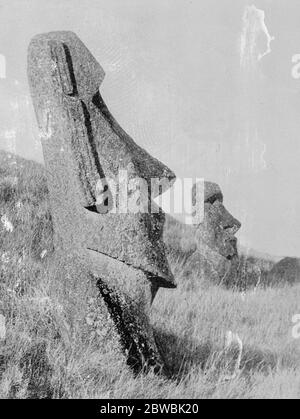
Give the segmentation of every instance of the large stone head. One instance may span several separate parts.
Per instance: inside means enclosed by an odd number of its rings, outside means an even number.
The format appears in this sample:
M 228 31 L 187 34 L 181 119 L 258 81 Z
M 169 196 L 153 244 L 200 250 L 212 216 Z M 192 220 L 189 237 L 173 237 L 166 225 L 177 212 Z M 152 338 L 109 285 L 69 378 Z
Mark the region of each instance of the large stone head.
M 162 236 L 165 214 L 154 204 L 153 199 L 170 187 L 175 178 L 173 172 L 136 144 L 117 123 L 110 113 L 98 91 L 104 76 L 104 71 L 79 38 L 73 32 L 53 32 L 34 37 L 30 44 L 28 54 L 28 75 L 32 98 L 41 134 L 41 139 L 47 173 L 51 210 L 53 222 L 55 254 L 60 278 L 63 285 L 61 295 L 67 294 L 66 303 L 74 313 L 73 320 L 78 318 L 84 323 L 91 313 L 94 320 L 87 323 L 100 338 L 102 348 L 107 344 L 111 350 L 119 342 L 128 362 L 138 372 L 146 365 L 160 369 L 163 364 L 155 343 L 149 320 L 150 303 L 159 287 L 175 288 L 174 280 L 167 261 Z
M 173 172 L 136 144 L 118 124 L 110 113 L 101 96 L 99 88 L 104 76 L 104 72 L 100 65 L 76 35 L 71 32 L 53 32 L 34 37 L 29 46 L 28 61 L 28 73 L 32 97 L 42 137 L 42 142 L 45 162 L 48 174 L 50 197 L 55 234 L 55 247 L 80 252 L 93 260 L 96 253 L 102 254 L 145 272 L 151 280 L 159 286 L 174 287 L 173 278 L 166 259 L 162 237 L 164 215 L 160 209 L 152 210 L 155 206 L 151 200 L 169 187 L 175 179 Z M 142 179 L 144 195 L 139 199 L 143 201 L 144 211 L 133 212 L 129 207 L 121 209 L 119 198 L 121 194 L 120 173 L 126 174 L 125 184 L 136 185 L 136 179 Z M 152 188 L 152 179 L 162 180 L 158 189 Z M 106 179 L 113 181 L 115 188 Z
M 237 255 L 237 240 L 235 236 L 236 232 L 240 229 L 241 223 L 230 214 L 223 204 L 223 195 L 219 185 L 214 183 L 205 181 L 204 186 L 204 216 L 202 222 L 197 227 L 197 236 L 196 238 L 199 250 L 202 247 L 208 246 L 212 250 L 228 260 L 233 260 Z M 203 197 L 197 197 L 197 185 L 194 185 L 192 195 L 193 205 L 196 205 L 196 199 L 203 199 Z

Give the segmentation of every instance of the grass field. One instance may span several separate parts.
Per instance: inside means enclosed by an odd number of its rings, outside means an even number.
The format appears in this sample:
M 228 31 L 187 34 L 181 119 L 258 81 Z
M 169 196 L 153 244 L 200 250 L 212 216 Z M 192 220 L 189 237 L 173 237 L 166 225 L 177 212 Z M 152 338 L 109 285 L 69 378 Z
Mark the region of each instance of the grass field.
M 157 342 L 169 369 L 169 378 L 151 375 L 134 377 L 115 362 L 111 356 L 82 343 L 80 330 L 70 330 L 59 296 L 50 285 L 53 280 L 51 273 L 52 232 L 48 206 L 44 170 L 36 164 L 0 154 L 0 216 L 2 221 L 0 233 L 0 311 L 6 320 L 6 337 L 0 341 L 0 398 L 7 398 L 189 398 L 300 398 L 300 341 L 292 337 L 292 317 L 300 311 L 300 286 L 250 290 L 243 293 L 214 286 L 202 288 L 200 279 L 193 278 L 193 286 L 188 286 L 182 272 L 183 261 L 177 251 L 170 251 L 170 262 L 178 283 L 177 290 L 160 290 L 153 304 L 152 320 Z M 229 331 L 239 336 L 239 343 L 226 346 L 225 341 Z M 15 175 L 19 182 L 13 183 Z

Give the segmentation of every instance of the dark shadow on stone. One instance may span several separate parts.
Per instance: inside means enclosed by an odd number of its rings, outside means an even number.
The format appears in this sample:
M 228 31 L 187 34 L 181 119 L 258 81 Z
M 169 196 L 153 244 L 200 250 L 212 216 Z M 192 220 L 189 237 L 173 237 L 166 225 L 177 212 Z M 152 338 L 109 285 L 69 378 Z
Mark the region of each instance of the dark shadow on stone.
M 124 352 L 127 353 L 127 363 L 136 375 L 142 371 L 145 373 L 152 369 L 155 373 L 159 374 L 162 368 L 162 366 L 156 357 L 156 355 L 148 341 L 147 336 L 143 336 L 142 329 L 138 322 L 140 314 L 135 309 L 128 301 L 122 303 L 117 293 L 112 291 L 105 283 L 104 281 L 98 278 L 97 284 L 100 294 L 104 301 L 113 320 L 120 337 L 121 344 Z M 148 360 L 147 365 L 144 360 Z
M 76 96 L 78 95 L 78 91 L 76 79 L 74 71 L 72 59 L 69 48 L 68 47 L 65 43 L 63 43 L 64 53 L 65 51 L 66 60 L 68 67 L 70 77 L 73 90 L 73 92 L 69 95 L 72 96 Z
M 85 103 L 81 101 L 82 108 L 85 120 L 85 124 L 87 132 L 88 138 L 92 151 L 93 158 L 98 172 L 103 183 L 104 189 L 106 193 L 107 197 L 101 207 L 95 205 L 91 207 L 93 208 L 87 207 L 86 209 L 103 214 L 108 213 L 113 207 L 113 200 L 111 192 L 108 187 L 106 181 L 106 177 L 101 165 L 93 133 L 92 125 L 89 112 L 87 107 Z M 95 203 L 98 197 L 94 196 Z

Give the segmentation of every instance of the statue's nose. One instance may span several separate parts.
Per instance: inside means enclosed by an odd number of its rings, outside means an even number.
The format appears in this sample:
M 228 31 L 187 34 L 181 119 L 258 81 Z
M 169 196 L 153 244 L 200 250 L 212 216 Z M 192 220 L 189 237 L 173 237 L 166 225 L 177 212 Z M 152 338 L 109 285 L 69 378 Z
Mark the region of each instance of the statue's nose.
M 230 230 L 232 234 L 236 234 L 239 229 L 241 228 L 241 223 L 234 217 L 232 215 L 223 205 L 223 217 L 222 226 L 224 230 Z

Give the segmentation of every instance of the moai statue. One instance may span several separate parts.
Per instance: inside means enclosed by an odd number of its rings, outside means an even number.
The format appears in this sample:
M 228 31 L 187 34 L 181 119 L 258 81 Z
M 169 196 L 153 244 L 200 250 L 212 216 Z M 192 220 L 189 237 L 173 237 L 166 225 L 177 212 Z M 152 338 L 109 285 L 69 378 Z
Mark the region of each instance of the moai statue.
M 204 198 L 203 193 L 199 196 L 199 191 L 203 191 L 203 188 L 197 188 L 197 184 L 194 185 L 192 191 L 192 203 L 195 208 L 197 205 L 197 201 L 204 199 L 204 215 L 203 220 L 196 225 L 195 239 L 197 247 L 196 250 L 187 261 L 186 270 L 191 276 L 201 276 L 210 282 L 219 283 L 225 283 L 229 279 L 228 275 L 233 271 L 238 259 L 236 232 L 240 229 L 241 225 L 226 209 L 223 204 L 223 195 L 219 186 L 215 183 L 204 181 Z
M 74 318 L 86 326 L 89 336 L 97 336 L 99 349 L 115 347 L 117 353 L 126 358 L 128 364 L 137 372 L 145 367 L 160 370 L 163 364 L 155 343 L 149 320 L 150 305 L 159 287 L 174 288 L 175 284 L 166 259 L 162 235 L 164 220 L 164 213 L 154 205 L 153 199 L 171 186 L 175 179 L 173 172 L 137 145 L 118 124 L 109 111 L 98 90 L 104 78 L 104 71 L 79 38 L 73 32 L 52 32 L 34 37 L 30 43 L 28 55 L 28 74 L 31 93 L 40 130 L 44 157 L 47 172 L 54 231 L 54 241 L 57 269 L 62 289 Z M 137 183 L 142 184 L 143 193 L 139 196 L 139 211 L 129 209 L 130 199 Z M 159 180 L 159 187 L 153 187 L 153 179 Z

